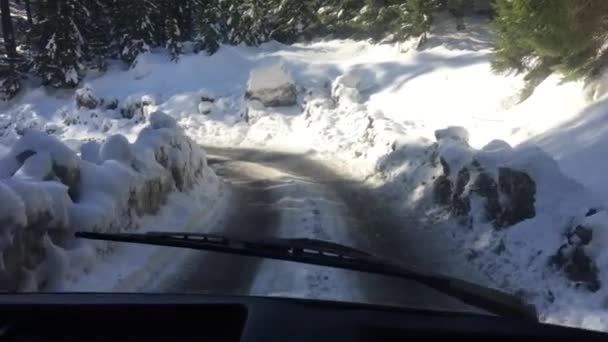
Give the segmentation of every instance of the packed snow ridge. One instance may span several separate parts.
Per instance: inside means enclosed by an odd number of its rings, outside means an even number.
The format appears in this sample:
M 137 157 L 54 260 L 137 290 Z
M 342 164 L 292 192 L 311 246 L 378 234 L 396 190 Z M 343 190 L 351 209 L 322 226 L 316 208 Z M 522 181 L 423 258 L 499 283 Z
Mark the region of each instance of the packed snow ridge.
M 3 204 L 0 213 L 2 227 L 0 243 L 1 288 L 5 291 L 61 290 L 65 283 L 91 271 L 97 258 L 112 251 L 112 244 L 76 241 L 73 235 L 76 230 L 113 233 L 140 229 L 140 219 L 146 215 L 156 215 L 173 192 L 205 191 L 201 188 L 217 181 L 207 165 L 204 151 L 183 134 L 172 117 L 158 111 L 149 115 L 149 125 L 142 130 L 132 145 L 123 135 L 110 135 L 102 144 L 92 141 L 81 145 L 81 156 L 54 137 L 39 131 L 27 130 L 0 161 L 0 198 Z

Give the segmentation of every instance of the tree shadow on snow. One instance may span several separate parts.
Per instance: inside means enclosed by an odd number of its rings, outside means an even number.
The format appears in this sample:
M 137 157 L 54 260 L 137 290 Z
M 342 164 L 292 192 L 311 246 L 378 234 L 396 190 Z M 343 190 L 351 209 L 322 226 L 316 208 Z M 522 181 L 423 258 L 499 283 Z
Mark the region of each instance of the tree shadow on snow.
M 430 49 L 441 46 L 449 50 L 463 50 L 476 51 L 492 49 L 491 34 L 487 26 L 490 20 L 487 16 L 473 16 L 465 17 L 465 29 L 461 31 L 456 30 L 457 24 L 455 19 L 450 15 L 444 13 L 443 18 L 439 18 L 435 21 L 439 23 L 433 26 L 430 37 L 424 45 L 422 49 Z
M 282 171 L 290 176 L 281 179 L 288 182 L 290 178 L 309 182 L 322 186 L 326 194 L 335 194 L 345 206 L 342 216 L 346 221 L 348 231 L 340 233 L 349 241 L 335 241 L 339 243 L 346 243 L 379 256 L 396 260 L 407 267 L 431 272 L 456 273 L 444 260 L 454 257 L 449 253 L 450 247 L 440 243 L 427 243 L 429 238 L 421 238 L 420 232 L 421 224 L 413 213 L 405 213 L 390 205 L 391 198 L 385 196 L 375 188 L 341 174 L 321 161 L 314 159 L 314 152 L 295 154 L 275 151 L 241 148 L 221 148 L 203 145 L 213 163 L 224 163 L 228 160 L 251 162 Z M 395 305 L 430 307 L 461 311 L 479 312 L 479 310 L 465 305 L 452 298 L 410 281 L 371 275 L 362 275 L 358 283 L 352 284 L 353 288 L 362 288 L 366 301 L 373 303 L 388 303 Z M 321 230 L 331 230 L 335 227 L 320 226 Z M 399 189 L 399 184 L 386 184 Z M 291 210 L 303 210 L 296 205 Z M 289 194 L 290 198 L 296 197 L 300 194 Z M 333 218 L 325 223 L 335 222 Z
M 608 185 L 605 181 L 606 168 L 604 164 L 600 164 L 593 167 L 580 167 L 592 160 L 603 159 L 608 153 L 608 97 L 589 106 L 572 119 L 542 134 L 521 144 L 536 144 L 551 154 L 558 162 L 563 171 L 567 174 L 576 176 L 585 185 L 602 194 L 608 193 Z
M 367 101 L 372 94 L 387 90 L 394 92 L 401 90 L 404 85 L 413 80 L 441 68 L 450 68 L 454 69 L 463 68 L 476 64 L 485 62 L 488 59 L 484 56 L 476 53 L 469 53 L 454 57 L 449 57 L 441 56 L 431 52 L 421 52 L 414 57 L 414 61 L 410 63 L 389 62 L 362 64 L 357 64 L 351 67 L 348 72 L 360 75 L 363 81 L 363 88 L 361 92 L 364 101 Z
M 377 195 L 372 188 L 361 182 L 338 173 L 320 161 L 314 159 L 314 151 L 300 154 L 244 148 L 225 148 L 209 146 L 202 146 L 207 153 L 212 164 L 224 163 L 228 160 L 250 162 L 270 167 L 287 173 L 299 179 L 307 179 L 321 185 L 329 191 L 335 193 L 351 209 L 348 214 L 361 226 L 352 230 L 355 240 L 360 248 L 392 258 L 402 258 L 404 248 L 403 235 L 404 227 L 414 222 L 401 220 L 402 215 L 392 212 L 391 208 L 382 201 L 378 201 Z

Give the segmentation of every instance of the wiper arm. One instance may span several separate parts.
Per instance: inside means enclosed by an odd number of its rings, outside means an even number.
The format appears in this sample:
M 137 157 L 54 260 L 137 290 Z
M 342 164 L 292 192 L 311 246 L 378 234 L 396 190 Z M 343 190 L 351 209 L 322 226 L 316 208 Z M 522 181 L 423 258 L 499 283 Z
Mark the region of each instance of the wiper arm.
M 500 291 L 462 280 L 416 270 L 412 270 L 392 262 L 353 248 L 321 240 L 307 239 L 281 239 L 277 238 L 253 241 L 211 234 L 160 232 L 149 232 L 144 234 L 116 233 L 76 232 L 75 237 L 99 240 L 125 242 L 186 248 L 290 261 L 391 276 L 418 282 L 469 304 L 501 316 L 528 319 L 537 321 L 537 314 L 534 306 L 525 303 L 519 298 Z

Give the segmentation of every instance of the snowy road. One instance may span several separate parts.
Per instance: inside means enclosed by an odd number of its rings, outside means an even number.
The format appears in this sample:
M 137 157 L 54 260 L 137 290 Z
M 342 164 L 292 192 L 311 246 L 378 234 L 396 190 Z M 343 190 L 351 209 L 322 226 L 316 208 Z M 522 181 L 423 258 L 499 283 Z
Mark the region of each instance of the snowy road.
M 380 255 L 396 259 L 408 265 L 436 271 L 441 270 L 449 256 L 439 253 L 438 241 L 431 241 L 415 227 L 416 220 L 393 213 L 381 198 L 356 182 L 340 176 L 322 163 L 302 154 L 240 149 L 223 149 L 207 147 L 210 165 L 232 186 L 234 204 L 226 219 L 211 232 L 245 237 L 305 237 L 329 240 L 353 246 Z M 286 262 L 202 252 L 192 250 L 179 270 L 162 281 L 156 290 L 167 292 L 200 292 L 230 294 L 278 295 L 282 296 L 329 299 L 421 307 L 449 308 L 455 310 L 467 310 L 466 305 L 412 282 L 354 272 Z M 404 241 L 403 230 L 411 231 L 410 237 Z

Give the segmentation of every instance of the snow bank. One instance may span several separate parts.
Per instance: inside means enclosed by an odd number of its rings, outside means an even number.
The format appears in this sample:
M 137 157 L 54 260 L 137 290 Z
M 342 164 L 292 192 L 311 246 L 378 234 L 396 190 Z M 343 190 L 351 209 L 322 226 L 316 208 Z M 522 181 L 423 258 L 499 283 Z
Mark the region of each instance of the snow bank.
M 461 127 L 452 127 L 436 131 L 437 142 L 404 146 L 384 157 L 392 162 L 381 164 L 385 190 L 406 209 L 424 213 L 430 226 L 440 226 L 458 245 L 451 253 L 460 254 L 487 277 L 490 286 L 498 287 L 523 297 L 538 307 L 542 320 L 602 330 L 608 315 L 600 314 L 602 324 L 587 318 L 597 316 L 600 305 L 595 301 L 607 293 L 608 269 L 606 265 L 604 211 L 598 208 L 599 203 L 589 190 L 563 173 L 554 159 L 537 147 L 528 145 L 513 148 L 503 141 L 495 140 L 478 151 L 468 144 L 468 132 Z M 574 312 L 579 312 L 579 320 L 571 319 Z M 392 167 L 405 164 L 406 168 Z
M 79 272 L 90 270 L 96 254 L 102 255 L 112 251 L 112 243 L 87 243 L 73 239 L 74 230 L 106 232 L 118 232 L 139 229 L 141 216 L 157 214 L 173 192 L 205 191 L 199 185 L 217 182 L 212 171 L 208 168 L 204 151 L 183 134 L 172 118 L 161 112 L 150 114 L 150 125 L 141 131 L 136 141 L 132 144 L 122 135 L 111 135 L 101 145 L 90 143 L 83 145 L 82 158 L 57 139 L 42 132 L 29 130 L 0 161 L 0 198 L 3 204 L 0 210 L 0 220 L 3 224 L 0 234 L 0 289 L 9 291 L 24 290 L 60 290 L 64 282 L 70 280 Z M 87 255 L 88 260 L 82 260 L 83 255 Z

